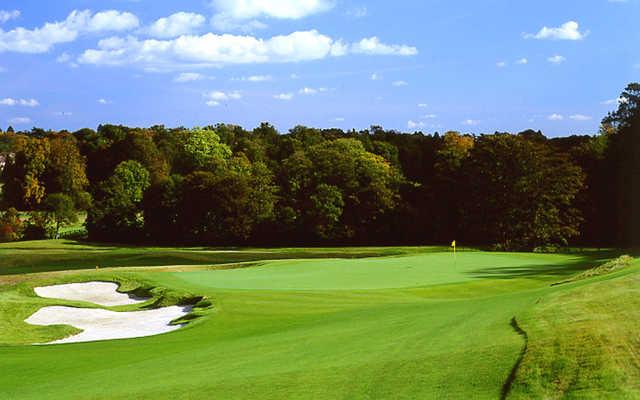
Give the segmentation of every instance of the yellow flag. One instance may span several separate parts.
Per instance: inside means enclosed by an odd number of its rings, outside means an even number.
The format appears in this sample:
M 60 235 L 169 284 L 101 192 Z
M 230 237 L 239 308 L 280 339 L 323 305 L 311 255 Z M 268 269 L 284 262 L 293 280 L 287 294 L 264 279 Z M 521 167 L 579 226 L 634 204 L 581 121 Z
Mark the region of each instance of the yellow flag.
M 452 240 L 451 247 L 455 248 L 456 246 L 456 241 L 454 240 L 453 242 Z

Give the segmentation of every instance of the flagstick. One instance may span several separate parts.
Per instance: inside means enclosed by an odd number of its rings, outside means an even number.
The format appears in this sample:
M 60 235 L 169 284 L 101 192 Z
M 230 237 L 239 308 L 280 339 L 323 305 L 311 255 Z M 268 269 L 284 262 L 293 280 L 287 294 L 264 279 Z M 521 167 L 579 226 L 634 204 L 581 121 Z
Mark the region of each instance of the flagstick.
M 455 240 L 454 240 L 451 245 L 453 247 L 454 263 L 454 269 L 457 269 L 457 244 Z
M 454 246 L 454 269 L 457 269 L 457 249 L 455 245 Z

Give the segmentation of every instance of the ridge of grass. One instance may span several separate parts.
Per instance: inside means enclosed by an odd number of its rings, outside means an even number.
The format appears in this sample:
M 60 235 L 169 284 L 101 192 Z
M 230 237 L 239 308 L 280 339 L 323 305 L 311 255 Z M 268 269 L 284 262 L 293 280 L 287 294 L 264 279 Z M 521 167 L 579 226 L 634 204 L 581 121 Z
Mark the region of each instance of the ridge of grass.
M 634 261 L 634 258 L 628 255 L 622 255 L 622 256 L 598 266 L 585 271 L 577 275 L 569 281 L 573 282 L 597 276 L 605 275 L 631 266 Z
M 617 262 L 599 270 L 608 272 L 604 275 L 589 275 L 597 279 L 579 281 L 572 285 L 561 286 L 538 300 L 534 306 L 519 317 L 519 322 L 528 335 L 528 349 L 518 370 L 509 397 L 513 399 L 545 398 L 590 399 L 631 399 L 640 398 L 640 335 L 640 308 L 638 304 L 640 297 L 640 263 L 635 261 L 622 270 L 612 267 Z

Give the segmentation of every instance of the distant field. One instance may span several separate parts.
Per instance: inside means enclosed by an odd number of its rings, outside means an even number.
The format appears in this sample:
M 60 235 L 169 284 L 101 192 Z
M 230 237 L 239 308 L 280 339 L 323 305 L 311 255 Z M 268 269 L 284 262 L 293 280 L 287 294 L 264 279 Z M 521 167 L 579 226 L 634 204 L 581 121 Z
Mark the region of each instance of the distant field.
M 550 286 L 616 256 L 615 252 L 588 251 L 570 254 L 546 254 L 459 252 L 456 258 L 445 248 L 217 249 L 148 248 L 95 246 L 63 241 L 49 241 L 0 245 L 0 398 L 21 399 L 81 399 L 428 399 L 560 398 L 635 398 L 640 396 L 638 353 L 640 263 L 617 272 L 562 285 Z M 98 279 L 121 281 L 131 288 L 140 284 L 168 289 L 164 301 L 192 295 L 209 297 L 215 306 L 182 330 L 149 338 L 50 346 L 28 346 L 24 344 L 61 338 L 73 331 L 68 327 L 33 327 L 21 322 L 42 305 L 69 304 L 35 297 L 31 288 L 37 285 Z
M 83 232 L 86 233 L 86 230 L 84 225 L 86 221 L 87 216 L 87 212 L 77 212 L 77 220 L 75 223 L 61 227 L 60 231 L 60 235 L 62 236 L 70 234 L 81 233 Z M 23 212 L 19 212 L 19 217 L 23 220 L 29 220 L 30 216 L 28 212 L 21 211 Z

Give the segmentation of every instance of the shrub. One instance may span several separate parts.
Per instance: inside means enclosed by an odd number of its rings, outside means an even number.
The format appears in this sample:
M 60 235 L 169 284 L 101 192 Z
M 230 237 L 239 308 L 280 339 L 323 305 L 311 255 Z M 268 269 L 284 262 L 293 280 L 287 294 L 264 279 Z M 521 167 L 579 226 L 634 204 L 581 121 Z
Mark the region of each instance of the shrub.
M 22 220 L 20 219 L 18 211 L 14 208 L 10 208 L 0 216 L 0 242 L 9 242 L 18 240 L 22 238 L 24 228 Z

